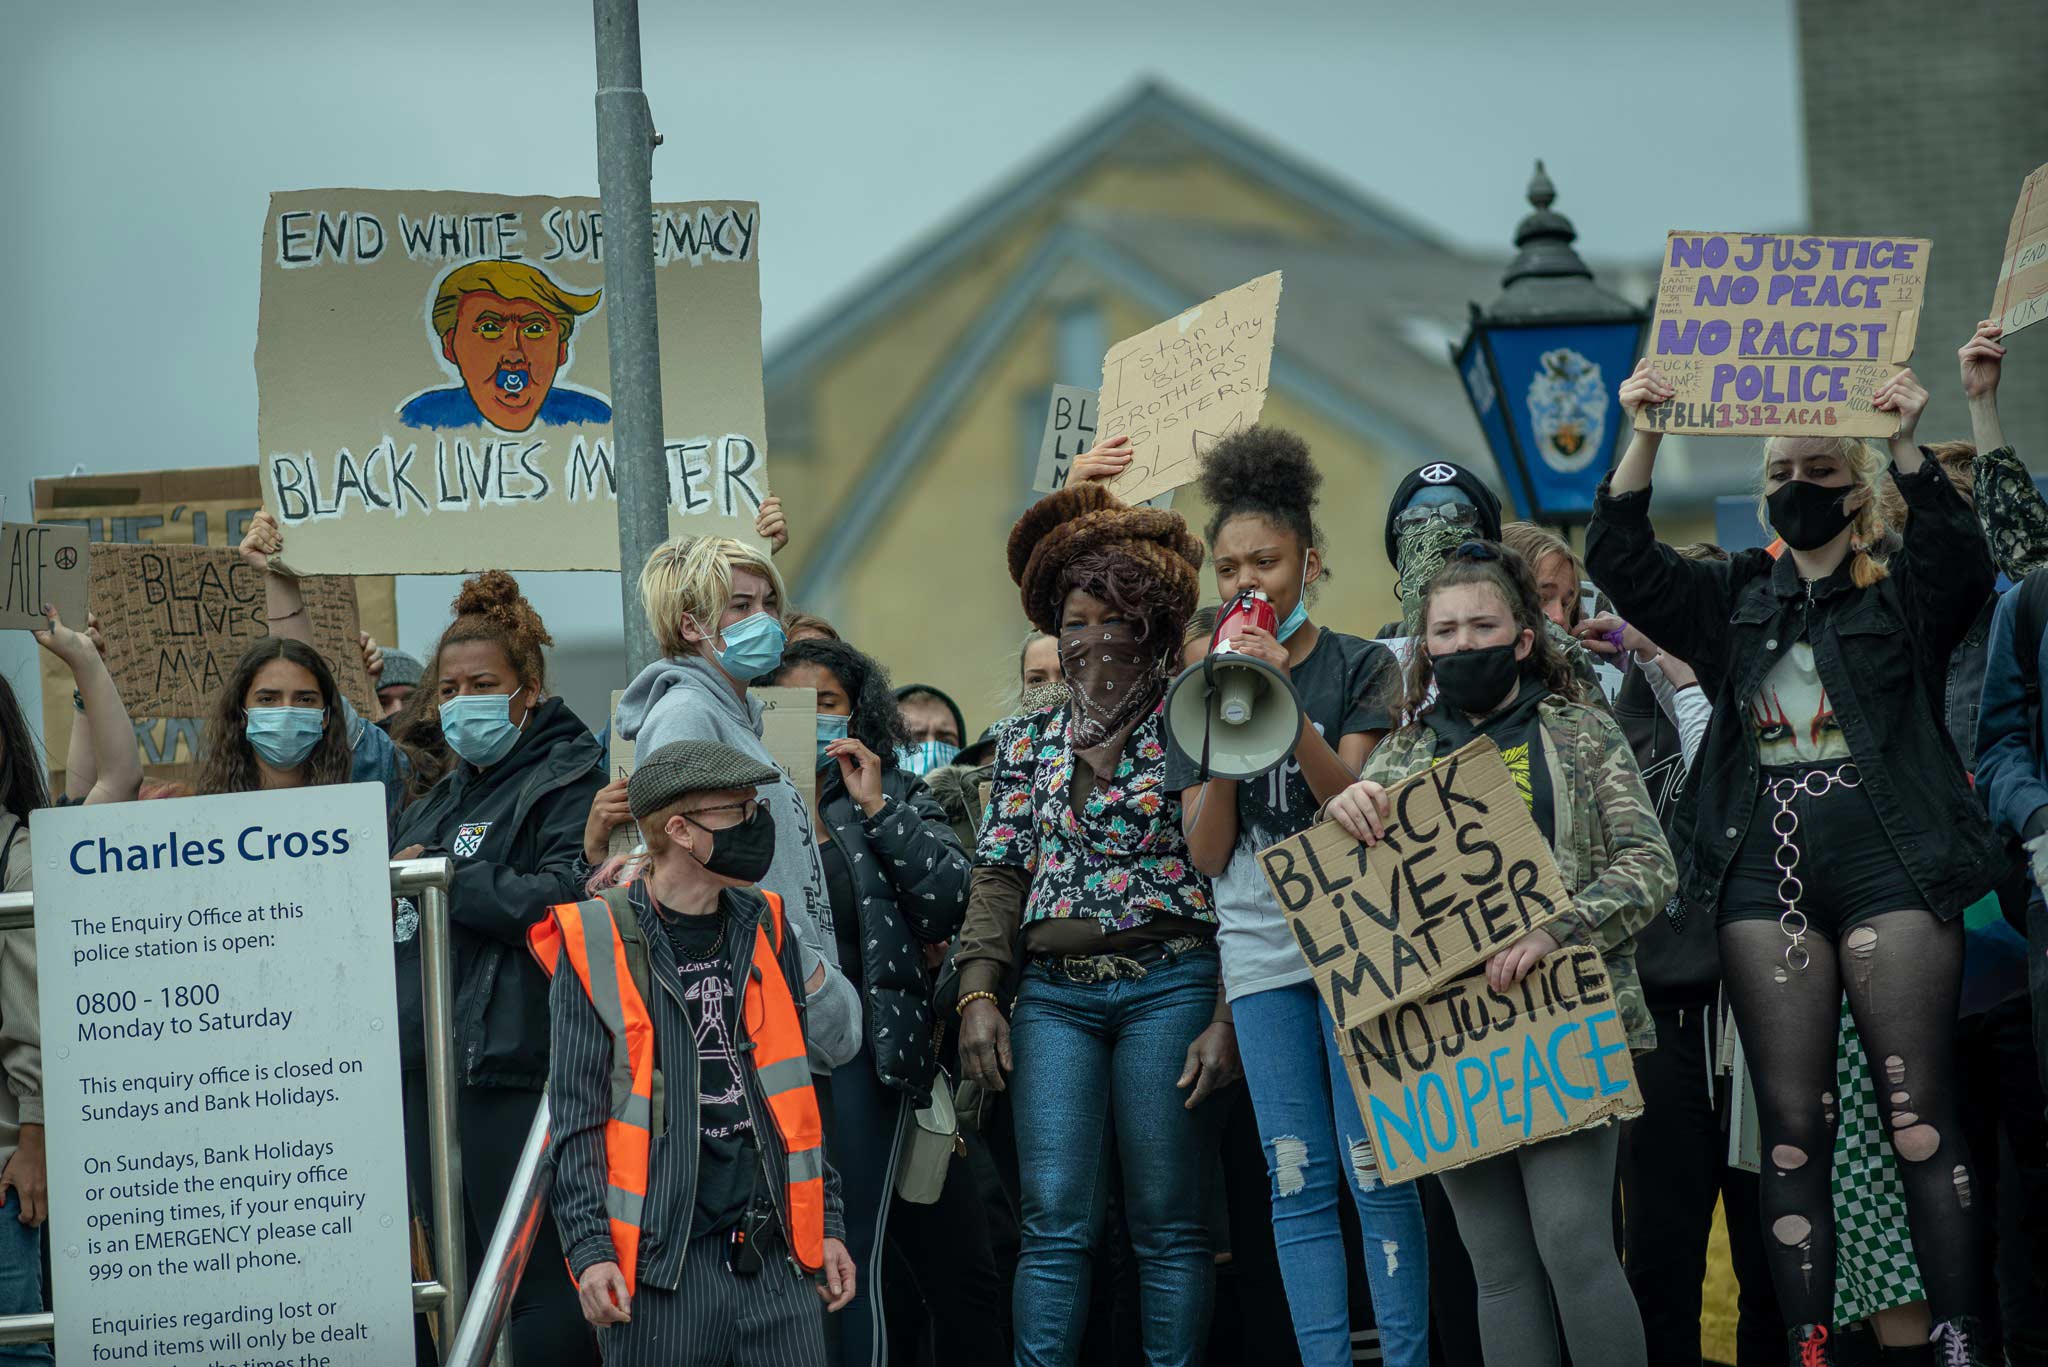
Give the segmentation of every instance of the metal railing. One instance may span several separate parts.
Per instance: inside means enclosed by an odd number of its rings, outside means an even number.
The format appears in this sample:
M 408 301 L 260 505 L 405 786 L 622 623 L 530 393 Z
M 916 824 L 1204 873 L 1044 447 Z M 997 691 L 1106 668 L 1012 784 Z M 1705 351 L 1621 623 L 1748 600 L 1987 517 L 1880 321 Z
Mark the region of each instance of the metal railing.
M 500 1367 L 510 1367 L 510 1351 L 502 1331 L 542 1221 L 548 1218 L 548 1201 L 554 1169 L 548 1150 L 550 1109 L 544 1094 L 524 1144 L 506 1200 L 477 1274 L 475 1292 L 450 1345 L 444 1336 L 443 1367 L 480 1367 L 488 1359 Z
M 411 1283 L 414 1313 L 438 1313 L 443 1344 L 453 1341 L 463 1323 L 467 1284 L 463 1232 L 461 1165 L 455 1104 L 457 1081 L 452 1014 L 452 964 L 447 887 L 454 867 L 446 856 L 391 862 L 390 885 L 392 895 L 416 897 L 420 904 L 421 964 L 425 1034 L 430 1199 L 436 1280 Z M 56 1327 L 51 1313 L 0 1316 L 0 1345 L 55 1341 Z M 0 894 L 0 931 L 34 928 L 33 893 Z M 545 1138 L 545 1103 L 535 1128 Z M 523 1157 L 519 1175 L 527 1179 L 527 1162 Z M 498 1252 L 501 1239 L 494 1236 L 491 1249 Z M 544 1205 L 545 1184 L 537 1200 Z M 517 1268 L 510 1279 L 516 1288 Z M 502 1296 L 509 1303 L 510 1288 Z

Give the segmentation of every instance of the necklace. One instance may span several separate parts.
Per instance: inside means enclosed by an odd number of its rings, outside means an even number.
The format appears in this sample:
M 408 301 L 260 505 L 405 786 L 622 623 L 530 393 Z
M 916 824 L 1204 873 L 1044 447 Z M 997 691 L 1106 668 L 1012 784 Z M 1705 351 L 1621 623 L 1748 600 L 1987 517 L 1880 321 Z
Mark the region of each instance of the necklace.
M 700 952 L 680 944 L 674 944 L 678 954 L 689 953 L 696 962 L 716 961 L 721 955 L 725 934 L 726 918 L 722 905 L 719 910 L 713 913 L 717 920 L 716 935 L 708 948 Z M 672 932 L 693 928 L 692 923 L 701 918 L 672 915 L 664 908 L 661 913 L 664 923 Z M 673 945 L 677 937 L 672 933 L 670 937 Z

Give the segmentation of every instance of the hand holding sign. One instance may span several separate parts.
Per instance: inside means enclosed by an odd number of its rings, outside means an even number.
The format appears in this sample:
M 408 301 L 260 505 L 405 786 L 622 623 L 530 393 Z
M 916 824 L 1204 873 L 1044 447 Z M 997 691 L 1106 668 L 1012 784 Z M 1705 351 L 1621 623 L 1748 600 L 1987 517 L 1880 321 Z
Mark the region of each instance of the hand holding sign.
M 1623 383 L 1619 392 L 1619 402 L 1632 421 L 1643 408 L 1667 402 L 1675 395 L 1675 389 L 1663 373 L 1655 368 L 1648 357 L 1639 360 L 1633 373 Z
M 2002 376 L 2002 363 L 2006 349 L 2002 343 L 2003 329 L 1996 321 L 1986 319 L 1978 324 L 1974 335 L 1958 352 L 1963 389 L 1967 399 L 1973 401 L 1994 398 Z
M 1075 459 L 1067 474 L 1066 483 L 1073 484 L 1114 479 L 1127 469 L 1132 459 L 1131 440 L 1127 434 L 1102 440 Z
M 1872 397 L 1872 407 L 1878 410 L 1895 413 L 1898 417 L 1898 427 L 1891 439 L 1896 442 L 1911 442 L 1917 423 L 1929 400 L 1928 392 L 1908 367 L 1896 373 L 1877 388 Z

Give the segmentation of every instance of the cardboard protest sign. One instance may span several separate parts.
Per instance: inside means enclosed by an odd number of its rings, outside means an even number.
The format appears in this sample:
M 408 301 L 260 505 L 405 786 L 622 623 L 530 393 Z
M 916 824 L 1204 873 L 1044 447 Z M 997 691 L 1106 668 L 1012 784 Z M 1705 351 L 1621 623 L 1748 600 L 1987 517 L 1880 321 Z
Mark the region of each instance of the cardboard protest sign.
M 1096 434 L 1098 441 L 1128 434 L 1134 459 L 1108 487 L 1126 503 L 1140 503 L 1198 478 L 1200 457 L 1220 438 L 1257 423 L 1269 382 L 1281 278 L 1277 271 L 1232 289 L 1111 347 L 1105 356 Z
M 83 631 L 87 624 L 87 581 L 90 566 L 87 534 L 82 528 L 33 524 L 0 523 L 0 628 L 39 630 L 47 625 L 43 604 L 55 605 L 65 625 Z
M 1755 434 L 1888 437 L 1897 430 L 1897 415 L 1872 408 L 1872 395 L 1912 357 L 1931 247 L 1928 239 L 1673 232 L 1668 237 L 1646 356 L 1677 390 L 1673 400 L 1638 412 L 1636 430 L 1708 435 Z
M 634 769 L 635 744 L 620 735 L 618 713 L 624 690 L 613 690 L 610 698 L 608 738 L 608 781 L 630 778 Z M 640 843 L 637 823 L 630 822 L 614 828 L 608 841 L 608 855 L 619 856 L 631 854 Z
M 193 546 L 103 545 L 92 546 L 90 602 L 101 621 L 108 667 L 131 716 L 204 718 L 246 647 L 272 633 L 266 620 L 263 575 L 231 549 Z M 342 693 L 369 718 L 380 714 L 361 656 L 353 581 L 345 577 L 300 581 L 316 647 L 332 669 Z
M 1050 493 L 1064 487 L 1073 459 L 1091 448 L 1095 440 L 1099 392 L 1086 388 L 1056 384 L 1052 388 L 1049 410 L 1032 487 L 1035 492 Z
M 1643 1102 L 1607 972 L 1596 948 L 1574 944 L 1547 955 L 1515 986 L 1502 993 L 1489 989 L 1483 968 L 1337 1033 L 1382 1181 L 1397 1182 L 1462 1166 L 1513 1148 L 1642 1112 Z
M 2001 325 L 2006 336 L 2048 317 L 2048 165 L 2043 165 L 2024 179 L 2009 229 L 2005 251 L 1990 316 Z
M 781 687 L 750 687 L 749 696 L 759 701 L 763 709 L 763 743 L 773 760 L 800 793 L 806 811 L 814 811 L 817 781 L 816 750 L 816 689 Z
M 604 224 L 597 199 L 329 189 L 273 194 L 264 226 L 257 350 L 258 432 L 265 501 L 285 528 L 287 564 L 302 573 L 619 569 L 611 371 L 605 315 Z M 653 234 L 670 530 L 734 535 L 758 545 L 753 518 L 768 493 L 759 300 L 759 207 L 750 202 L 656 204 L 646 230 Z
M 1340 1031 L 1443 987 L 1570 904 L 1546 844 L 1498 748 L 1482 736 L 1424 772 L 1388 789 L 1392 807 L 1386 840 L 1369 849 L 1332 822 L 1324 822 L 1259 854 L 1264 872 Z
M 90 543 L 236 546 L 262 504 L 261 482 L 255 465 L 43 478 L 34 483 L 35 519 L 38 523 L 80 528 Z M 195 770 L 202 729 L 198 718 L 131 714 L 146 777 L 161 781 L 189 781 Z M 74 715 L 70 673 L 60 660 L 42 652 L 43 732 L 53 774 L 60 781 Z M 399 641 L 392 578 L 361 575 L 355 580 L 359 625 L 382 644 Z

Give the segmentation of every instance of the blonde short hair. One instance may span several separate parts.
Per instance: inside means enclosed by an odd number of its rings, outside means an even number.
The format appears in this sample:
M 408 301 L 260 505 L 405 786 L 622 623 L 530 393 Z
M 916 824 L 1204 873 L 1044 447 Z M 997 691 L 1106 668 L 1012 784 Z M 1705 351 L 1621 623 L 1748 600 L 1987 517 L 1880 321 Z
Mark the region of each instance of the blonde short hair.
M 1883 493 L 1890 460 L 1889 453 L 1856 437 L 1816 438 L 1827 443 L 1829 452 L 1848 466 L 1852 476 L 1850 491 L 1861 488 L 1866 498 L 1853 517 L 1851 538 L 1852 580 L 1856 587 L 1869 587 L 1888 576 L 1888 565 L 1876 550 L 1886 530 Z M 1768 505 L 1769 464 L 1774 441 L 1799 438 L 1773 438 L 1765 442 L 1756 511 L 1760 524 L 1767 530 L 1771 530 Z
M 436 337 L 444 336 L 454 327 L 463 294 L 487 290 L 509 300 L 526 300 L 539 304 L 557 319 L 565 341 L 573 332 L 576 319 L 598 307 L 601 291 L 583 294 L 563 289 L 543 270 L 524 262 L 490 260 L 471 262 L 449 272 L 439 284 L 432 311 L 432 326 Z
M 768 581 L 778 618 L 787 596 L 783 580 L 768 555 L 730 537 L 681 535 L 664 543 L 649 556 L 640 574 L 640 590 L 646 618 L 664 656 L 675 658 L 697 653 L 682 633 L 682 618 L 688 615 L 701 631 L 713 632 L 731 596 L 734 571 L 747 571 Z

